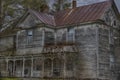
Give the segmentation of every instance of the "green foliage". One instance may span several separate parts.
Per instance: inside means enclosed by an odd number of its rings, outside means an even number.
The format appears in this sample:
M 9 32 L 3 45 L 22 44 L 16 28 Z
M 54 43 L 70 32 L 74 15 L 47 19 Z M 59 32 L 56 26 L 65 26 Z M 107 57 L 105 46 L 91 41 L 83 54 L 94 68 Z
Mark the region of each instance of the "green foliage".
M 66 9 L 70 7 L 71 5 L 71 3 L 65 3 L 63 7 L 63 9 Z
M 47 7 L 47 4 L 45 0 L 2 0 L 2 7 L 3 5 L 2 10 L 2 15 L 3 19 L 6 15 L 13 17 L 13 15 L 14 15 L 16 11 L 21 10 L 19 8 L 15 8 L 16 6 L 21 5 L 23 7 L 23 11 L 29 8 L 31 9 L 35 9 L 40 11 L 44 11 L 42 10 Z
M 67 1 L 69 0 L 57 0 L 56 4 L 55 2 L 53 6 L 55 11 L 63 10 L 69 8 L 71 5 L 72 4 Z
M 24 14 L 24 11 L 25 13 L 28 8 L 37 10 L 38 11 L 44 11 L 45 8 L 48 8 L 47 4 L 45 0 L 0 0 L 1 1 L 3 2 L 1 4 L 2 8 L 0 13 L 0 17 L 1 19 L 0 20 L 2 20 L 1 23 L 0 27 L 1 26 L 5 24 L 11 24 L 9 23 L 16 20 Z
M 47 4 L 45 0 L 24 0 L 21 2 L 24 7 L 24 8 L 28 8 L 37 10 L 42 11 L 45 7 L 46 9 Z
M 9 6 L 16 4 L 14 3 L 19 3 L 19 0 L 2 0 L 2 11 L 3 15 L 5 15 L 13 13 L 14 9 L 11 7 Z

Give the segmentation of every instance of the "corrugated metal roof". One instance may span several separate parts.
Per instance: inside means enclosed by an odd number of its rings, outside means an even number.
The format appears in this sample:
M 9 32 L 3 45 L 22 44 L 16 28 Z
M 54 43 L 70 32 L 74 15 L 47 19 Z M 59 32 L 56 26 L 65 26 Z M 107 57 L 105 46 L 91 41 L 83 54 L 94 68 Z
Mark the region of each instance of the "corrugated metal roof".
M 55 25 L 54 16 L 46 13 L 37 12 L 37 11 L 30 10 L 30 12 L 31 12 L 41 20 L 39 21 L 41 21 L 46 24 L 53 25 Z
M 97 3 L 89 5 L 85 5 L 85 6 L 78 7 L 71 9 L 69 9 L 57 12 L 53 15 L 48 14 L 44 13 L 36 12 L 37 11 L 32 11 L 33 14 L 34 12 L 35 16 L 37 16 L 43 23 L 55 26 L 61 26 L 73 24 L 77 24 L 86 22 L 93 21 L 100 19 L 103 14 L 107 8 L 108 8 L 112 5 L 111 4 L 109 1 L 105 1 L 103 2 Z

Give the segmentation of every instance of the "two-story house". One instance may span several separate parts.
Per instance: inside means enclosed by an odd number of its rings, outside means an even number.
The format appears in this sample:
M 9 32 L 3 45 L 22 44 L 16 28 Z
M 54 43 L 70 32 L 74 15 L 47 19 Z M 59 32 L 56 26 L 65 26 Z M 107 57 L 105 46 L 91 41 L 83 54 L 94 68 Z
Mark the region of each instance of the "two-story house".
M 76 7 L 76 2 L 73 2 L 73 8 L 60 11 L 53 14 L 39 12 L 34 10 L 28 10 L 19 21 L 16 26 L 12 27 L 8 27 L 4 29 L 1 30 L 0 35 L 0 68 L 1 76 L 6 77 L 18 77 L 25 78 L 23 77 L 34 78 L 48 78 L 64 78 L 62 79 L 68 78 L 82 80 L 118 80 L 120 68 L 120 60 L 119 56 L 120 48 L 120 16 L 115 4 L 114 1 L 103 1 L 105 2 L 96 3 L 79 7 Z

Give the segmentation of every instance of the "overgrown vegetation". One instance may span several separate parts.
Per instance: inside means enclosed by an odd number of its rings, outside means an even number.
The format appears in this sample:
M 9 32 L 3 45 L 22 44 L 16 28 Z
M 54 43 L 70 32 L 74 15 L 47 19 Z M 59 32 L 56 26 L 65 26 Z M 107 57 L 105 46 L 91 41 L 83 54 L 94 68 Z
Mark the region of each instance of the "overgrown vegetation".
M 53 6 L 55 11 L 57 11 L 69 8 L 71 5 L 72 4 L 67 1 L 69 0 L 59 0 L 55 3 L 54 4 Z
M 0 14 L 0 29 L 4 27 L 9 26 L 12 24 L 13 24 L 13 22 L 19 19 L 27 10 L 27 9 L 31 8 L 30 9 L 38 10 L 36 11 L 42 11 L 40 12 L 44 11 L 44 9 L 48 8 L 49 10 L 48 4 L 50 4 L 45 1 L 47 0 L 0 0 L 0 7 L 1 5 Z M 70 3 L 68 3 L 68 0 L 57 0 L 53 7 L 54 7 L 54 10 L 50 10 L 53 12 L 54 11 L 58 11 L 62 9 L 66 9 L 66 8 L 70 7 Z

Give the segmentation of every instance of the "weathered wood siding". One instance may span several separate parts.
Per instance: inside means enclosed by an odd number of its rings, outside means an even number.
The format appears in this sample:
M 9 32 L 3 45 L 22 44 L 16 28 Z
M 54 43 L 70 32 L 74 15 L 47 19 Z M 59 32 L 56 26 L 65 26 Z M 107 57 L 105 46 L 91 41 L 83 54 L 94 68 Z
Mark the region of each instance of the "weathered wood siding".
M 98 28 L 99 26 L 98 33 L 98 39 L 99 37 L 98 44 L 98 48 L 99 46 L 98 51 L 99 55 L 98 53 L 99 56 L 98 58 L 99 72 L 99 77 L 102 79 L 109 79 L 110 75 L 110 58 L 109 45 L 110 47 L 109 42 L 109 28 L 103 25 L 99 25 Z
M 96 51 L 97 53 L 97 48 L 96 43 L 97 45 L 96 38 L 96 31 L 97 29 L 95 25 L 88 25 L 84 26 L 81 26 L 76 28 L 75 33 L 76 33 L 75 38 L 76 41 L 79 45 L 79 50 L 80 50 L 79 54 L 79 58 L 78 71 L 79 74 L 77 75 L 81 78 L 89 78 L 87 79 L 92 78 L 96 78 L 97 68 L 96 53 L 97 55 Z
M 110 73 L 109 71 L 110 75 L 109 73 L 111 79 L 113 79 L 113 80 L 117 78 L 118 73 L 120 69 L 119 70 L 120 62 L 119 64 L 120 61 L 119 56 L 120 56 L 119 52 L 120 52 L 119 48 L 120 46 L 120 20 L 118 15 L 116 15 L 115 10 L 112 8 L 108 8 L 102 18 L 104 20 L 108 27 L 109 31 L 109 52 L 110 56 L 109 54 L 110 65 L 109 63 L 110 67 Z
M 0 54 L 5 55 L 12 54 L 13 53 L 14 41 L 12 40 L 14 40 L 13 36 L 8 36 L 10 37 L 1 37 L 0 40 Z
M 46 32 L 52 32 L 53 34 L 54 30 L 47 28 L 35 28 L 31 29 L 28 29 L 32 31 L 32 35 L 30 39 L 32 40 L 29 42 L 29 36 L 27 34 L 27 30 L 23 30 L 18 32 L 17 35 L 17 54 L 36 54 L 41 53 L 43 47 L 47 40 L 46 36 L 47 37 L 48 36 Z M 53 36 L 54 38 L 54 33 Z
M 41 27 L 41 29 L 39 28 L 35 28 L 37 29 L 32 29 L 33 33 L 31 38 L 31 42 L 28 41 L 28 37 L 30 36 L 27 35 L 27 31 L 25 30 L 19 31 L 17 34 L 17 54 L 31 54 L 40 53 L 41 49 L 43 45 L 43 32 Z

